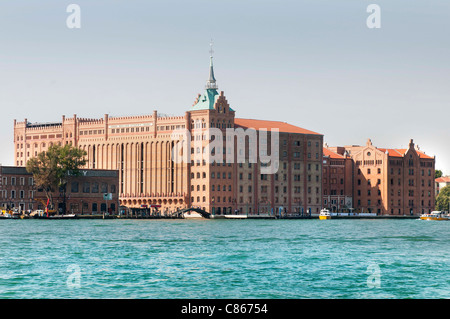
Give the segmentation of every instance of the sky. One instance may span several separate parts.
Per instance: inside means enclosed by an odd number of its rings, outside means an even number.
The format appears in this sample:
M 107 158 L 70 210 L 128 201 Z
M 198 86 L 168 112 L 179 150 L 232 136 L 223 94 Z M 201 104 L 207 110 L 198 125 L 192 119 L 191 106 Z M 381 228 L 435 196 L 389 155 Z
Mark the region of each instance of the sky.
M 215 77 L 237 117 L 284 121 L 323 134 L 328 145 L 364 145 L 369 137 L 374 146 L 382 148 L 407 148 L 410 138 L 427 154 L 436 157 L 436 168 L 450 176 L 450 40 L 450 1 L 446 0 L 288 0 L 163 0 L 70 0 L 12 1 L 0 0 L 0 92 L 1 114 L 0 163 L 13 166 L 13 121 L 57 122 L 66 117 L 102 118 L 106 114 L 113 116 L 152 114 L 153 110 L 170 115 L 183 115 L 192 105 L 198 93 L 202 93 L 208 76 L 210 40 L 213 40 Z M 68 28 L 66 19 L 73 13 L 65 11 L 72 2 L 80 7 L 80 28 Z M 380 7 L 380 28 L 369 28 L 366 21 L 372 13 L 366 10 L 371 3 Z

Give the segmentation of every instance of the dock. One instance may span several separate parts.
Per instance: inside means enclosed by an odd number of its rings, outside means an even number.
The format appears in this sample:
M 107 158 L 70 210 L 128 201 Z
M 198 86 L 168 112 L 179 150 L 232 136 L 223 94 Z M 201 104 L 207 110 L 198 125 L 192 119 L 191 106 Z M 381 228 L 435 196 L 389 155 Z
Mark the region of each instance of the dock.
M 254 214 L 249 215 L 245 214 L 227 214 L 223 215 L 212 215 L 211 218 L 214 219 L 276 219 L 276 217 L 272 215 L 266 214 L 256 215 L 258 214 L 252 215 Z

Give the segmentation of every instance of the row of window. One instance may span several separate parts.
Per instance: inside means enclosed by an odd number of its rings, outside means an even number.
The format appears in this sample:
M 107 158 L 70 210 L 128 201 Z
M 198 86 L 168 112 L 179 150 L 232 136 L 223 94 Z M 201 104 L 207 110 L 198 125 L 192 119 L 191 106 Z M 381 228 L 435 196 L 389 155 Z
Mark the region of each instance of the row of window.
M 361 179 L 357 179 L 357 185 L 362 185 Z M 380 185 L 381 183 L 381 179 L 377 179 L 376 185 Z M 369 179 L 367 179 L 367 185 L 370 186 L 371 186 L 371 180 Z
M 28 181 L 28 186 L 30 186 L 34 185 L 34 181 L 33 177 L 27 177 L 29 178 L 22 177 L 16 178 L 18 177 L 9 177 L 10 185 L 14 186 L 18 184 L 17 183 L 17 182 L 19 183 L 18 185 L 21 186 L 26 186 L 26 181 Z M 4 176 L 1 180 L 2 184 L 0 185 L 7 186 L 8 184 L 8 177 Z
M 331 191 L 330 189 L 330 193 L 329 195 L 338 195 L 337 192 L 337 190 L 333 189 Z M 327 189 L 324 189 L 324 195 L 328 195 L 328 192 Z M 342 188 L 340 191 L 340 195 L 344 195 L 344 191 Z
M 408 181 L 408 185 L 410 186 L 414 186 L 415 184 L 415 180 L 413 179 L 409 179 Z M 424 187 L 425 187 L 425 180 L 422 179 L 421 182 L 421 186 Z M 392 177 L 390 180 L 390 185 L 394 185 L 394 180 Z M 432 185 L 432 181 L 430 180 L 428 180 L 428 187 L 431 187 Z M 401 186 L 401 179 L 398 179 L 398 186 Z
M 101 130 L 90 130 L 80 131 L 79 133 L 80 137 L 82 135 L 91 135 L 104 134 L 105 130 L 103 129 L 99 129 Z
M 77 203 L 71 203 L 69 207 L 70 212 L 87 213 L 108 212 L 112 213 L 116 212 L 116 207 L 115 203 L 111 203 L 108 210 L 108 208 L 106 203 L 100 203 L 100 205 L 97 203 L 82 203 L 82 205 L 81 205 Z
M 63 144 L 61 143 L 63 142 L 59 141 L 54 143 L 53 142 L 49 142 L 49 146 L 51 146 L 54 144 L 56 144 L 60 146 Z M 23 150 L 24 144 L 17 144 L 17 148 L 15 149 L 19 150 L 19 148 Z M 45 142 L 42 142 L 40 146 L 43 148 L 44 148 L 47 146 Z M 34 148 L 37 149 L 39 145 L 38 143 L 34 143 Z M 28 142 L 26 145 L 26 148 L 30 148 L 31 146 Z M 57 138 L 62 138 L 62 136 L 57 136 Z M 71 132 L 70 137 L 72 137 L 72 133 Z M 69 141 L 66 141 L 66 145 L 68 142 Z M 18 152 L 17 154 L 19 154 Z M 21 154 L 23 154 L 22 152 Z M 28 153 L 29 155 L 29 152 Z
M 211 185 L 211 191 L 215 191 L 217 189 L 217 191 L 227 191 L 228 188 L 228 191 L 232 191 L 232 186 L 230 185 L 217 185 L 217 187 L 216 189 L 215 185 Z M 200 185 L 197 185 L 196 187 L 193 185 L 191 185 L 191 191 L 195 191 L 195 188 L 198 192 L 202 188 L 202 191 L 206 191 L 206 185 L 202 185 L 202 187 L 200 187 Z
M 330 184 L 338 184 L 338 179 L 336 178 L 332 178 L 329 180 Z M 344 179 L 340 178 L 342 179 L 339 179 L 339 184 L 342 185 L 344 184 Z M 328 180 L 329 179 L 325 178 L 323 180 L 324 184 L 327 184 Z
M 10 197 L 8 197 L 8 191 L 6 190 L 1 190 L 0 192 L 1 198 L 6 199 L 17 199 L 15 198 L 24 199 L 26 198 L 26 191 L 22 190 L 17 191 L 15 190 L 11 190 L 10 193 Z M 32 190 L 28 191 L 28 198 L 34 198 L 34 191 L 30 191 Z
M 198 159 L 197 161 L 191 160 L 191 166 L 201 166 L 199 165 L 205 166 L 207 161 L 203 160 L 200 162 Z M 231 167 L 232 164 L 223 162 L 224 163 L 216 162 L 215 161 L 211 163 L 211 166 L 218 166 L 218 167 L 222 166 L 226 166 Z M 293 167 L 294 170 L 300 170 L 301 168 L 301 163 L 297 162 L 294 162 Z M 243 163 L 238 163 L 239 168 L 243 168 L 245 164 L 246 164 L 246 167 L 251 168 L 252 168 L 252 163 Z M 307 170 L 310 171 L 312 170 L 312 165 L 314 165 L 308 162 L 307 166 Z M 287 164 L 286 162 L 282 162 L 282 169 L 287 169 Z M 319 171 L 320 167 L 319 164 L 314 164 L 315 165 L 315 171 Z M 264 166 L 264 163 L 261 163 L 261 166 Z
M 96 182 L 83 182 L 82 188 L 82 192 L 85 193 L 115 193 L 116 191 L 116 185 L 114 184 L 108 185 L 107 183 L 103 182 L 100 183 Z M 71 182 L 71 192 L 74 193 L 78 193 L 80 188 L 80 184 L 78 181 L 75 181 Z
M 221 124 L 219 119 L 218 121 L 217 119 L 217 125 L 214 121 L 214 119 L 212 119 L 210 125 L 211 128 L 230 128 L 234 127 L 234 124 L 230 122 L 232 121 L 230 120 L 228 120 L 228 124 L 224 119 Z M 193 119 L 191 122 L 191 129 L 206 128 L 207 128 L 207 123 L 206 125 L 205 119 L 200 120 L 202 121 L 198 120 L 194 121 Z M 225 112 L 225 107 L 224 109 L 224 114 Z
M 220 197 L 221 196 L 214 197 L 214 195 L 211 199 L 213 204 L 214 203 L 227 203 L 231 204 L 235 201 L 230 197 L 227 198 L 226 196 Z M 191 197 L 191 202 L 194 203 L 205 203 L 206 201 L 206 196 L 202 197 L 199 196 L 195 197 Z M 248 201 L 244 201 L 244 197 L 240 195 L 238 203 L 243 204 L 248 204 L 252 203 L 252 198 L 250 195 L 247 200 Z M 261 197 L 261 203 L 268 203 L 267 198 L 265 197 Z M 280 197 L 275 197 L 274 199 L 274 203 L 280 203 L 279 198 Z M 313 202 L 311 197 L 308 197 L 307 200 L 308 204 L 311 204 Z M 288 201 L 287 202 L 287 197 L 282 197 L 282 202 L 286 204 Z M 315 204 L 319 204 L 320 199 L 318 197 L 316 198 L 315 199 Z M 301 199 L 299 199 L 295 202 L 299 205 L 302 205 Z
M 214 196 L 211 197 L 211 202 L 214 203 L 221 203 L 219 202 L 228 203 L 233 203 L 233 201 L 231 197 L 228 197 L 228 202 L 226 196 L 221 197 L 219 196 L 216 197 Z M 192 203 L 196 202 L 199 203 L 201 202 L 206 203 L 206 196 L 203 196 L 202 198 L 199 196 L 195 197 L 191 197 L 191 201 Z
M 145 132 L 143 131 L 148 132 L 150 131 L 150 126 L 143 126 L 139 127 L 123 128 L 115 128 L 111 129 L 111 133 L 113 134 L 118 133 L 124 133 Z M 177 127 L 179 127 L 178 125 Z
M 410 207 L 414 207 L 414 200 L 408 200 L 408 206 Z M 368 200 L 367 201 L 367 206 L 371 206 L 374 202 L 373 203 L 370 199 Z M 357 200 L 357 204 L 360 208 L 361 204 L 361 200 Z M 397 203 L 397 206 L 401 206 L 401 200 L 399 199 Z M 381 205 L 381 200 L 377 200 L 376 205 Z M 421 200 L 421 206 L 424 206 L 425 203 L 424 200 Z M 429 200 L 428 203 L 428 207 L 432 206 L 431 205 L 431 200 Z M 391 201 L 391 206 L 395 205 L 394 204 L 394 202 L 392 199 Z M 393 209 L 392 210 L 393 212 Z M 400 213 L 400 210 L 399 211 Z

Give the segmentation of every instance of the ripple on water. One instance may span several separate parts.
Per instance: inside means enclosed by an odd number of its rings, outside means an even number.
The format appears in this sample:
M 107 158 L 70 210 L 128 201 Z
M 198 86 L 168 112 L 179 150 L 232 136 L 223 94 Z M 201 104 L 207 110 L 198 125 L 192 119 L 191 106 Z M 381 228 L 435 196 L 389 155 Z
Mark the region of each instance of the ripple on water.
M 317 220 L 276 220 L 214 221 L 112 220 L 89 220 L 49 222 L 26 220 L 15 223 L 0 223 L 0 231 L 10 244 L 3 246 L 0 252 L 0 298 L 118 298 L 431 298 L 450 298 L 450 283 L 442 273 L 450 264 L 450 253 L 446 244 L 450 238 L 449 223 L 421 223 L 413 220 L 391 221 L 337 220 L 327 224 Z M 379 266 L 380 288 L 369 288 L 367 282 L 371 272 L 367 269 L 372 263 Z M 73 271 L 70 265 L 80 266 L 81 288 L 70 288 L 66 282 Z

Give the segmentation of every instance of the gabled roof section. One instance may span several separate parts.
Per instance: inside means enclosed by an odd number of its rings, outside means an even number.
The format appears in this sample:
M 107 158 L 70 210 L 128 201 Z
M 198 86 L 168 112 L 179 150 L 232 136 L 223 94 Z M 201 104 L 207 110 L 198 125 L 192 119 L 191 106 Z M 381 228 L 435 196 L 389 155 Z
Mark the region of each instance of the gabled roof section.
M 333 159 L 344 159 L 344 156 L 341 155 L 330 150 L 325 147 L 323 149 L 323 156 L 326 156 Z
M 219 94 L 216 89 L 207 89 L 205 93 L 203 94 L 199 94 L 196 100 L 190 110 L 213 110 L 218 97 L 219 97 Z
M 323 135 L 300 127 L 289 124 L 285 122 L 277 121 L 259 120 L 249 119 L 235 118 L 234 122 L 236 126 L 244 128 L 252 128 L 256 130 L 267 129 L 267 130 L 272 129 L 277 129 L 280 131 L 278 132 L 293 133 L 307 134 L 318 135 Z
M 402 157 L 404 153 L 407 150 L 400 150 L 400 151 L 396 149 L 376 148 L 379 150 L 383 152 L 383 153 L 387 153 L 390 157 Z M 403 152 L 400 152 L 401 151 Z
M 440 177 L 434 180 L 438 183 L 450 183 L 450 176 L 443 176 L 445 177 Z
M 225 98 L 223 94 L 223 90 L 220 95 L 216 89 L 207 89 L 205 93 L 203 94 L 199 94 L 193 105 L 190 109 L 190 111 L 201 110 L 217 110 L 216 105 L 217 102 L 221 97 L 223 102 Z M 225 99 L 225 102 L 229 111 L 234 112 L 234 111 L 228 104 Z
M 384 153 L 388 152 L 388 155 L 391 157 L 403 157 L 408 150 L 409 149 L 395 149 L 377 148 L 380 150 L 384 152 Z M 432 159 L 434 158 L 422 152 L 417 150 L 415 150 L 419 157 L 419 158 L 424 159 Z
M 434 159 L 434 157 L 432 157 L 428 155 L 427 155 L 424 153 L 420 151 L 416 150 L 416 151 L 420 158 L 430 159 Z

